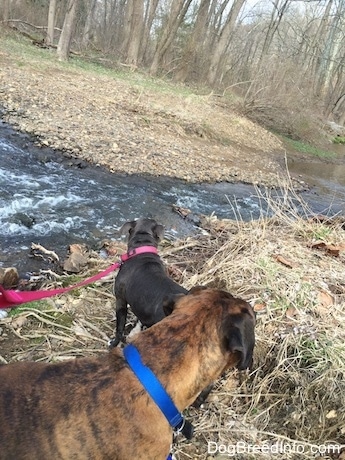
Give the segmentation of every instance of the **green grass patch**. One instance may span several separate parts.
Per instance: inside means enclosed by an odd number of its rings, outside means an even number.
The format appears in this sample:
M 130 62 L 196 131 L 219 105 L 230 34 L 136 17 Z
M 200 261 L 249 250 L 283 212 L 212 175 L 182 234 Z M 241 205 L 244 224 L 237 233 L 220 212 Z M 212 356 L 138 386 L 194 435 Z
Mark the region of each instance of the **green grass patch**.
M 336 336 L 330 338 L 326 332 L 324 333 L 319 333 L 314 337 L 302 337 L 300 341 L 298 351 L 302 358 L 303 367 L 310 368 L 314 370 L 319 375 L 331 367 L 332 365 L 340 371 L 344 372 L 344 362 L 343 358 L 345 350 L 345 346 L 338 340 Z
M 71 314 L 67 312 L 63 311 L 54 310 L 47 302 L 43 301 L 39 301 L 37 302 L 31 302 L 23 306 L 19 306 L 15 308 L 10 311 L 9 316 L 14 317 L 18 316 L 22 314 L 31 318 L 33 318 L 33 322 L 42 320 L 43 321 L 48 320 L 52 327 L 54 325 L 61 326 L 64 328 L 70 328 L 73 323 L 73 318 Z
M 79 275 L 71 275 L 63 278 L 62 283 L 62 287 L 65 287 L 63 288 L 77 284 L 82 281 L 83 281 L 84 278 Z
M 288 137 L 283 136 L 283 140 L 292 148 L 296 151 L 299 152 L 312 155 L 313 156 L 319 158 L 333 158 L 337 155 L 333 152 L 321 149 L 310 144 L 288 138 Z
M 335 144 L 345 144 L 345 136 L 338 136 L 334 138 L 332 142 Z
M 13 317 L 14 317 L 22 313 L 33 310 L 44 311 L 48 309 L 49 309 L 50 311 L 51 307 L 46 301 L 42 300 L 40 301 L 36 301 L 30 302 L 25 304 L 25 306 L 19 306 L 11 309 L 9 312 L 8 316 Z
M 327 241 L 329 240 L 332 233 L 332 229 L 324 225 L 319 225 L 321 226 L 317 226 L 313 229 L 312 234 L 313 239 L 325 241 Z
M 65 288 L 76 285 L 77 284 L 85 280 L 84 279 L 84 278 L 79 275 L 69 275 L 71 276 L 66 276 L 62 281 L 62 287 Z M 88 283 L 90 284 L 80 286 L 80 287 L 72 289 L 69 291 L 69 295 L 73 296 L 74 297 L 79 297 L 85 287 L 94 287 L 96 283 Z

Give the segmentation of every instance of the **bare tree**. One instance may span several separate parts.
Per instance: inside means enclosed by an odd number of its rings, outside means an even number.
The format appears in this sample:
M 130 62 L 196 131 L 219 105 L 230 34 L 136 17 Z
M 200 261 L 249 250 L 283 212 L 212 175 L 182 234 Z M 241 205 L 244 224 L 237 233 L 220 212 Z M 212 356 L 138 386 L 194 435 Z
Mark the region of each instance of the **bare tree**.
M 259 61 L 259 65 L 261 64 L 265 55 L 267 55 L 275 34 L 276 33 L 281 22 L 284 14 L 289 4 L 289 0 L 275 0 L 271 15 L 270 22 L 267 30 L 262 48 L 261 56 Z
M 124 57 L 127 53 L 130 39 L 131 30 L 131 26 L 132 18 L 134 10 L 134 1 L 136 0 L 127 0 L 125 1 L 124 10 L 124 14 L 122 27 L 121 34 L 121 53 Z
M 3 0 L 3 4 L 2 13 L 3 20 L 6 24 L 7 23 L 10 17 L 10 0 Z
M 122 50 L 127 48 L 125 47 L 124 40 L 125 33 L 124 32 L 126 8 L 127 0 L 104 0 L 101 2 L 96 1 L 94 20 L 93 32 L 95 36 L 94 40 L 103 53 L 122 55 Z
M 85 48 L 89 45 L 91 38 L 92 31 L 95 11 L 96 10 L 97 0 L 85 0 L 86 12 L 86 16 L 81 42 L 83 47 Z
M 158 41 L 151 65 L 150 70 L 150 74 L 157 74 L 165 54 L 170 46 L 176 35 L 178 29 L 181 24 L 192 1 L 193 0 L 172 0 L 171 6 L 167 22 L 163 29 Z
M 339 124 L 340 125 L 344 126 L 345 124 L 345 86 L 343 83 L 343 92 L 336 102 L 332 110 L 332 112 L 335 116 L 336 119 Z
M 204 43 L 208 29 L 208 19 L 211 0 L 201 0 L 199 8 L 197 12 L 195 23 L 184 50 L 178 71 L 175 77 L 175 80 L 184 82 L 189 74 L 199 74 L 203 59 L 201 55 L 204 48 Z
M 319 22 L 319 25 L 316 31 L 314 31 L 309 47 L 312 58 L 311 61 L 310 66 L 307 67 L 307 71 L 311 70 L 313 74 L 317 74 L 319 72 L 320 64 L 322 59 L 321 56 L 324 45 L 327 32 L 327 25 L 329 21 L 333 0 L 328 0 L 327 4 L 321 19 Z
M 210 65 L 207 79 L 209 84 L 213 86 L 220 77 L 221 70 L 223 58 L 229 44 L 230 39 L 235 27 L 235 24 L 241 10 L 246 0 L 234 0 L 233 4 L 228 15 L 224 25 L 220 33 L 219 38 L 213 50 Z
M 340 38 L 338 34 L 338 26 L 342 15 L 338 8 L 344 5 L 344 1 L 340 1 L 336 11 L 332 19 L 327 17 L 327 23 L 328 27 L 324 26 L 324 33 L 320 37 L 323 42 L 323 45 L 318 56 L 317 67 L 316 71 L 317 75 L 315 90 L 316 94 L 320 95 L 327 86 L 330 84 L 331 72 L 334 66 L 335 59 L 338 52 L 338 48 L 340 44 Z M 330 13 L 330 8 L 332 4 L 332 0 L 330 0 L 326 9 L 328 17 Z
M 148 0 L 145 15 L 144 27 L 143 32 L 141 47 L 142 62 L 145 62 L 146 58 L 148 55 L 149 51 L 150 35 L 153 23 L 154 22 L 157 9 L 159 0 Z
M 54 44 L 54 34 L 55 22 L 56 4 L 56 0 L 50 0 L 49 4 L 48 19 L 48 24 L 46 38 L 45 40 L 47 45 L 49 46 Z
M 326 40 L 319 71 L 316 90 L 317 94 L 324 100 L 325 110 L 325 115 L 332 118 L 340 124 L 344 124 L 345 118 L 345 51 L 345 0 L 338 0 L 336 7 L 333 11 L 333 17 L 329 24 L 329 33 Z
M 77 8 L 79 0 L 69 0 L 68 3 L 62 30 L 58 44 L 57 51 L 57 55 L 59 60 L 68 60 L 70 51 L 72 36 L 73 38 L 75 20 Z
M 144 4 L 142 0 L 127 0 L 127 7 L 125 19 L 124 34 L 124 42 L 123 53 L 126 57 L 125 56 L 126 63 L 132 66 L 136 66 L 138 62 L 144 26 Z

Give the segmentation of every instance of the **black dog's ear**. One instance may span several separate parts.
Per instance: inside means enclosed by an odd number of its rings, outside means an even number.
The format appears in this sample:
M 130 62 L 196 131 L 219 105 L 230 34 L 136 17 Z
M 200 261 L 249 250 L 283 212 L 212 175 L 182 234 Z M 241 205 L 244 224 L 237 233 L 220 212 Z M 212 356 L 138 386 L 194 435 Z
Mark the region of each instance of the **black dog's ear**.
M 179 299 L 185 295 L 186 294 L 175 294 L 168 296 L 168 295 L 163 298 L 163 300 L 162 304 L 163 310 L 166 316 L 168 316 L 174 311 L 176 304 Z
M 122 225 L 122 226 L 119 230 L 119 234 L 123 235 L 129 233 L 130 231 L 130 230 L 134 228 L 136 224 L 136 221 L 129 221 Z
M 164 226 L 160 224 L 156 224 L 153 229 L 154 236 L 158 238 L 157 239 L 161 240 L 164 234 Z
M 253 351 L 255 343 L 255 338 L 254 331 L 255 321 L 249 312 L 243 312 L 242 314 L 230 315 L 224 320 L 222 328 L 224 339 L 225 348 L 232 353 L 237 353 L 239 356 L 239 361 L 236 367 L 240 370 L 244 370 L 251 367 L 253 359 Z

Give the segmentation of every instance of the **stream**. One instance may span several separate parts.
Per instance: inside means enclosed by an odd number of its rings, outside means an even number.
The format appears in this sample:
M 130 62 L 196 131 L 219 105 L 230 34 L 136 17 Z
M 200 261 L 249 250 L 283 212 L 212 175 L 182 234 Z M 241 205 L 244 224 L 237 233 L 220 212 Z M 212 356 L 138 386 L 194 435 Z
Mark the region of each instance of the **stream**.
M 39 269 L 39 265 L 35 266 L 35 260 L 29 257 L 31 243 L 38 243 L 55 252 L 63 259 L 67 253 L 68 246 L 73 243 L 83 243 L 96 248 L 103 239 L 118 239 L 117 230 L 125 221 L 144 216 L 154 218 L 165 226 L 167 239 L 186 237 L 201 230 L 194 223 L 200 214 L 209 215 L 214 214 L 220 218 L 251 220 L 266 213 L 270 214 L 253 186 L 239 183 L 193 184 L 172 178 L 137 175 L 126 175 L 114 174 L 101 167 L 88 165 L 67 158 L 61 153 L 37 147 L 29 137 L 19 133 L 0 121 L 0 267 L 14 266 L 22 273 Z M 324 177 L 315 172 L 317 179 L 305 197 L 314 212 L 342 213 L 345 197 L 345 169 L 333 176 L 329 172 Z M 190 209 L 195 219 L 184 219 L 172 209 L 173 205 Z M 289 168 L 298 170 L 302 166 L 292 162 Z M 323 163 L 321 171 L 326 174 L 326 169 Z M 312 172 L 308 164 L 308 173 Z

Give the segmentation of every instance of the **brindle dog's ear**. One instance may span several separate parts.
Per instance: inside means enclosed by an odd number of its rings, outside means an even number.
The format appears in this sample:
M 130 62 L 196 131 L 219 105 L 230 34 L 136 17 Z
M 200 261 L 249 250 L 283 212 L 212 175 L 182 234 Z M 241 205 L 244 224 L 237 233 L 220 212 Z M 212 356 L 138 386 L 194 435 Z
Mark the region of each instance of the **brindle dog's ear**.
M 228 315 L 226 319 L 224 320 L 222 328 L 224 336 L 224 342 L 226 349 L 232 353 L 237 353 L 239 356 L 239 361 L 236 367 L 240 370 L 244 370 L 251 367 L 253 359 L 253 351 L 255 343 L 255 338 L 254 331 L 255 321 L 249 312 L 243 312 L 242 314 Z
M 118 230 L 119 234 L 123 235 L 129 233 L 131 229 L 133 229 L 135 227 L 136 223 L 136 221 L 129 221 L 122 225 L 122 227 Z
M 187 295 L 192 295 L 198 293 L 200 291 L 206 290 L 207 288 L 207 287 L 199 285 L 193 287 L 189 290 Z
M 163 310 L 166 316 L 168 316 L 174 311 L 176 304 L 179 299 L 185 295 L 180 293 L 181 294 L 168 295 L 163 298 L 163 300 L 162 304 Z
M 156 237 L 160 240 L 161 240 L 164 234 L 164 226 L 160 224 L 156 224 L 153 229 L 153 232 Z

